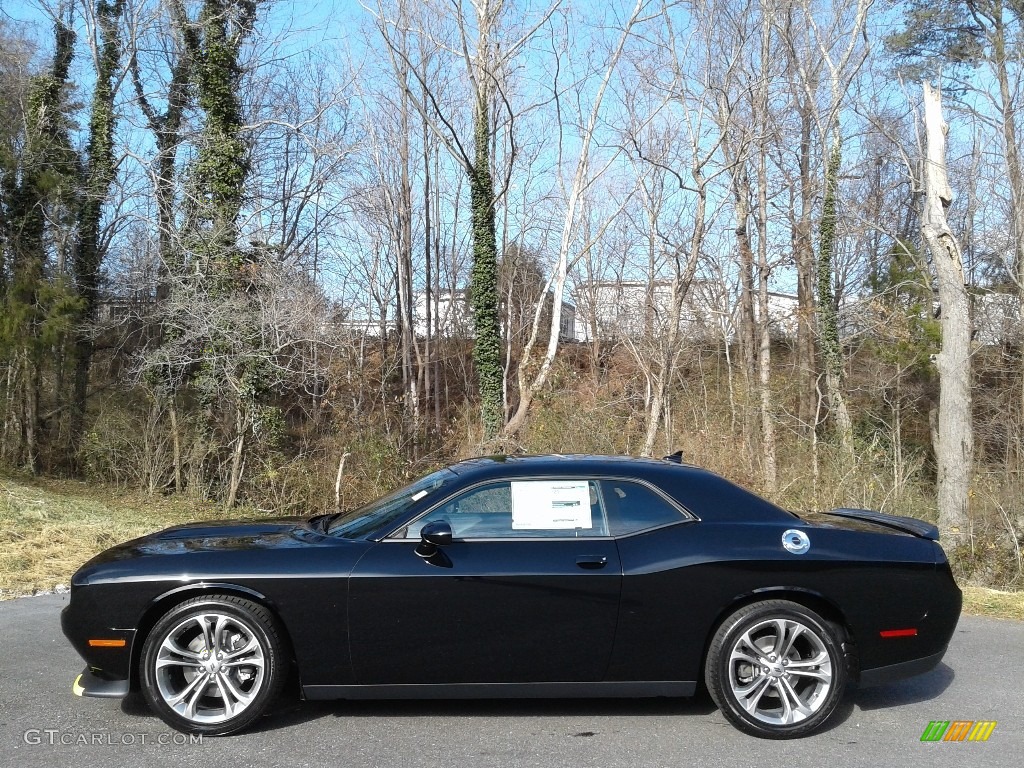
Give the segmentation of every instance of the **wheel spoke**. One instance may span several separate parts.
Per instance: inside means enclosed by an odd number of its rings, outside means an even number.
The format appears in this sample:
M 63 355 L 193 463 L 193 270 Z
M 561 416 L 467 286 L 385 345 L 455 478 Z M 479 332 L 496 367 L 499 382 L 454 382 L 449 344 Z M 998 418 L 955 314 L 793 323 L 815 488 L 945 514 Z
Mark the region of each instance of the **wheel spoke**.
M 183 665 L 190 666 L 197 666 L 200 661 L 200 654 L 183 647 L 172 637 L 166 637 L 161 645 L 161 651 L 178 658 L 182 661 Z M 184 664 L 185 661 L 192 662 L 196 662 L 193 664 Z
M 784 712 L 782 718 L 785 725 L 804 719 L 813 713 L 790 683 L 785 677 L 775 680 L 775 687 L 782 703 Z
M 213 636 L 213 628 L 210 620 L 210 616 L 205 613 L 195 617 L 195 621 L 199 626 L 202 632 L 203 638 L 204 650 L 209 653 L 213 653 L 215 640 Z
M 156 670 L 167 667 L 177 667 L 194 669 L 202 666 L 201 662 L 188 659 L 180 659 L 164 657 L 157 659 L 155 666 Z
M 234 681 L 229 674 L 221 673 L 218 677 L 218 684 L 225 696 L 225 702 L 232 698 L 239 706 L 239 710 L 243 709 L 251 703 L 253 697 L 236 686 Z
M 196 676 L 185 688 L 175 695 L 165 699 L 170 706 L 175 707 L 188 697 L 198 692 L 201 693 L 209 681 L 209 675 L 205 672 Z M 198 698 L 197 695 L 192 698 Z
M 734 647 L 734 653 L 743 653 L 745 652 L 741 649 L 745 647 L 749 653 L 744 655 L 752 655 L 756 663 L 761 664 L 767 663 L 767 659 L 766 655 L 762 649 L 756 645 L 751 636 L 750 631 L 744 633 Z
M 758 678 L 753 682 L 745 686 L 733 686 L 733 692 L 747 711 L 753 713 L 756 709 L 762 697 L 769 687 L 770 677 L 763 676 Z
M 225 715 L 228 717 L 234 715 L 235 703 L 230 694 L 228 689 L 225 684 L 224 676 L 218 672 L 213 679 L 221 695 L 221 701 L 223 702 Z
M 798 659 L 789 661 L 787 669 L 791 673 L 797 670 L 807 670 L 831 664 L 827 651 L 822 650 L 810 659 Z
M 735 648 L 730 655 L 730 663 L 738 661 L 749 663 L 754 666 L 761 666 L 764 660 L 751 654 Z
M 217 617 L 213 633 L 213 646 L 210 648 L 211 654 L 221 653 L 222 649 L 223 636 L 224 636 L 226 627 L 230 618 L 220 613 Z
M 242 648 L 224 653 L 223 658 L 225 662 L 233 660 L 258 650 L 259 646 L 258 642 L 254 637 L 250 637 L 248 642 Z
M 782 659 L 788 656 L 792 650 L 795 640 L 806 630 L 803 626 L 794 622 L 780 621 L 776 623 L 777 627 L 781 627 L 781 634 L 777 635 L 775 652 L 778 659 Z
M 185 716 L 191 719 L 195 717 L 197 707 L 199 700 L 205 691 L 210 678 L 210 676 L 205 674 L 195 679 L 201 680 L 201 684 L 194 687 L 191 693 L 188 697 L 187 704 L 184 712 Z
M 829 671 L 817 669 L 789 669 L 789 675 L 794 676 L 810 678 L 818 680 L 824 683 L 830 683 L 832 679 L 832 675 Z
M 242 667 L 256 667 L 260 669 L 264 669 L 264 659 L 260 656 L 254 656 L 232 660 L 221 663 L 223 668 L 227 668 L 234 669 Z

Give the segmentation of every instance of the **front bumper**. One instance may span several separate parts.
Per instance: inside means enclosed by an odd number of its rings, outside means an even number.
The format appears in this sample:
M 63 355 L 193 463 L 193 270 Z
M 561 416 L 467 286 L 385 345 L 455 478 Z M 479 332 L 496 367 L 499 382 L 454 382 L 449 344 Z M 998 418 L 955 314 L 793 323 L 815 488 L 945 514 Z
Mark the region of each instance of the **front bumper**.
M 132 654 L 136 631 L 132 629 L 119 628 L 114 622 L 119 621 L 119 617 L 110 618 L 105 611 L 98 610 L 87 594 L 73 588 L 71 601 L 61 614 L 61 623 L 63 632 L 75 650 L 87 664 L 87 669 L 93 677 L 104 682 L 111 680 L 129 680 L 132 674 L 131 665 Z
M 105 698 L 124 698 L 129 692 L 129 680 L 104 680 L 97 676 L 87 667 L 75 680 L 72 686 L 73 693 L 78 696 Z

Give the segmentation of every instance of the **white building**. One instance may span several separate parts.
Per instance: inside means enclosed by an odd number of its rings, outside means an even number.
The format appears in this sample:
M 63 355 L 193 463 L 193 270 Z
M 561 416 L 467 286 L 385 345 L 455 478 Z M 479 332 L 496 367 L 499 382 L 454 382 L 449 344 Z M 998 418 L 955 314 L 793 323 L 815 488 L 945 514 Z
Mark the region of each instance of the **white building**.
M 595 337 L 605 339 L 639 338 L 663 333 L 672 315 L 673 303 L 673 282 L 666 280 L 650 282 L 644 281 L 617 280 L 586 282 L 578 285 L 575 297 L 577 308 L 577 339 L 590 340 Z M 738 321 L 739 307 L 725 285 L 714 280 L 694 280 L 688 288 L 680 309 L 679 327 L 687 337 L 694 340 L 733 339 Z M 768 311 L 773 334 L 778 338 L 795 338 L 798 320 L 797 296 L 771 291 L 768 298 Z
M 466 289 L 459 289 L 455 291 L 442 291 L 436 297 L 432 295 L 431 310 L 431 323 L 438 338 L 469 338 L 473 336 L 472 312 Z M 576 308 L 570 303 L 563 301 L 561 305 L 560 328 L 560 340 L 565 341 L 576 340 Z M 424 338 L 427 334 L 427 308 L 425 292 L 415 292 L 413 299 L 413 321 L 416 335 Z M 548 295 L 549 301 L 553 294 L 549 290 Z
M 973 342 L 983 346 L 990 346 L 1005 343 L 1016 343 L 1020 341 L 1022 333 L 1019 298 L 1013 294 L 991 292 L 973 295 L 971 304 L 973 332 Z
M 463 288 L 455 291 L 444 290 L 431 297 L 430 315 L 435 336 L 443 338 L 467 338 L 472 336 L 472 316 L 467 294 Z M 413 326 L 417 337 L 424 338 L 428 335 L 426 292 L 416 292 L 413 296 Z
M 638 338 L 663 332 L 672 315 L 673 307 L 673 285 L 671 281 L 641 281 L 618 280 L 579 283 L 574 297 L 576 304 L 576 337 L 581 340 L 627 338 Z M 705 295 L 704 286 L 695 282 L 691 286 L 680 312 L 679 326 L 694 334 L 709 333 L 715 322 L 714 295 Z

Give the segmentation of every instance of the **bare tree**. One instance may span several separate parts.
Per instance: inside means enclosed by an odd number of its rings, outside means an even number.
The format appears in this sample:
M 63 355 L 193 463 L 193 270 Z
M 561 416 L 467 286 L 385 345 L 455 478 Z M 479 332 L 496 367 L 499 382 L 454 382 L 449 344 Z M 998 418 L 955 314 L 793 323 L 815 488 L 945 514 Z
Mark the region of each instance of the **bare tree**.
M 664 37 L 660 42 L 664 55 L 658 57 L 660 69 L 644 72 L 643 87 L 654 95 L 654 105 L 640 99 L 638 109 L 633 109 L 628 141 L 642 180 L 638 186 L 642 210 L 641 236 L 646 243 L 649 291 L 653 290 L 662 274 L 667 275 L 668 289 L 660 302 L 649 292 L 642 347 L 629 336 L 625 339 L 646 378 L 648 393 L 642 455 L 652 455 L 661 424 L 668 421 L 671 389 L 687 339 L 695 344 L 703 340 L 695 322 L 696 309 L 691 289 L 704 255 L 705 239 L 709 227 L 708 200 L 713 181 L 724 171 L 716 164 L 724 130 L 713 131 L 717 104 L 706 85 L 718 54 L 710 18 L 690 28 L 687 35 L 677 28 L 666 8 Z M 671 74 L 666 78 L 660 74 L 663 66 Z M 635 107 L 636 98 L 627 97 L 627 103 Z
M 464 171 L 469 182 L 473 256 L 472 277 L 472 310 L 474 330 L 474 356 L 485 441 L 497 437 L 503 422 L 501 348 L 498 309 L 496 212 L 500 197 L 507 191 L 508 177 L 495 185 L 493 145 L 500 134 L 507 142 L 514 142 L 514 122 L 517 115 L 505 87 L 506 73 L 517 56 L 554 12 L 561 0 L 556 1 L 522 30 L 503 0 L 471 0 L 469 9 L 460 3 L 438 7 L 426 2 L 419 10 L 421 23 L 415 32 L 431 40 L 421 48 L 452 51 L 464 72 L 471 119 L 469 133 L 460 124 L 458 106 L 447 105 L 423 71 L 410 61 L 411 52 L 404 43 L 410 32 L 411 17 L 407 0 L 399 0 L 393 9 L 379 1 L 375 13 L 379 30 L 392 55 L 403 62 L 408 73 L 419 80 L 421 90 L 406 87 L 406 96 L 417 105 L 422 117 Z
M 621 24 L 620 31 L 603 63 L 587 112 L 579 114 L 579 131 L 572 176 L 568 183 L 560 177 L 561 192 L 565 205 L 557 256 L 548 282 L 554 298 L 550 321 L 546 329 L 548 341 L 543 355 L 539 361 L 533 361 L 534 350 L 540 342 L 544 315 L 543 301 L 537 306 L 529 339 L 523 349 L 518 374 L 518 405 L 502 431 L 503 440 L 510 441 L 525 424 L 534 398 L 546 383 L 559 347 L 561 320 L 561 303 L 570 267 L 584 255 L 595 241 L 589 240 L 581 244 L 577 242 L 580 217 L 587 195 L 592 192 L 595 183 L 609 167 L 615 156 L 600 164 L 593 164 L 591 155 L 606 93 L 625 50 L 637 27 L 658 16 L 658 11 L 649 14 L 650 0 L 636 0 L 630 14 Z M 560 126 L 558 152 L 560 168 L 567 160 L 565 126 Z M 554 97 L 562 104 L 561 83 L 555 82 Z M 586 97 L 580 92 L 576 105 L 582 107 Z M 594 236 L 599 238 L 610 223 L 610 219 Z M 567 112 L 569 105 L 566 99 L 564 106 Z
M 92 54 L 96 77 L 91 107 L 82 200 L 79 213 L 78 242 L 73 261 L 77 289 L 82 302 L 80 327 L 76 335 L 76 359 L 72 415 L 70 428 L 72 449 L 76 448 L 83 429 L 90 374 L 94 351 L 91 327 L 96 321 L 101 273 L 109 240 L 103 238 L 102 219 L 117 170 L 114 148 L 115 116 L 115 98 L 122 78 L 120 22 L 126 0 L 97 0 L 94 9 L 91 2 L 83 3 L 88 31 L 87 38 Z
M 946 170 L 946 125 L 942 116 L 941 92 L 924 80 L 925 151 L 923 169 L 924 196 L 921 220 L 921 234 L 931 253 L 937 279 L 941 312 L 942 346 L 936 361 L 940 378 L 940 401 L 935 439 L 938 468 L 938 501 L 940 529 L 955 545 L 967 534 L 970 517 L 968 500 L 974 456 L 971 396 L 972 370 L 970 352 L 971 322 L 960 245 L 949 226 L 946 214 L 953 197 Z
M 815 316 L 831 416 L 845 455 L 852 455 L 852 422 L 843 385 L 844 362 L 838 327 L 839 298 L 835 293 L 835 259 L 840 237 L 838 211 L 843 138 L 842 111 L 850 88 L 868 54 L 863 32 L 873 0 L 841 0 L 821 7 L 807 0 L 790 3 L 781 15 L 779 37 L 784 44 L 796 91 L 794 95 L 800 126 L 798 166 L 800 212 L 793 215 L 793 236 L 800 305 L 798 333 L 798 375 L 801 380 L 798 415 L 803 424 L 817 424 L 817 415 L 811 416 L 816 365 L 809 327 L 810 317 Z M 811 239 L 812 198 L 820 187 L 822 194 L 817 259 L 813 258 Z M 823 170 L 820 186 L 812 183 L 813 165 Z M 815 142 L 820 152 L 814 152 Z

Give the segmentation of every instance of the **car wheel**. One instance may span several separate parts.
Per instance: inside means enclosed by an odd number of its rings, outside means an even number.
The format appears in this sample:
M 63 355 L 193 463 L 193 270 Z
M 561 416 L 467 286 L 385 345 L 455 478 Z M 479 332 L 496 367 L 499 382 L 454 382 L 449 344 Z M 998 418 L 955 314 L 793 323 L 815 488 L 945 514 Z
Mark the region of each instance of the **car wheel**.
M 846 664 L 841 642 L 841 630 L 800 604 L 781 600 L 770 600 L 745 606 L 728 617 L 716 631 L 709 648 L 705 669 L 705 681 L 713 700 L 726 717 L 743 732 L 760 737 L 781 739 L 804 736 L 819 728 L 832 714 L 843 694 L 847 678 Z
M 225 735 L 245 728 L 263 713 L 281 689 L 285 676 L 283 645 L 277 623 L 267 609 L 248 600 L 228 595 L 214 595 L 191 599 L 174 607 L 159 620 L 148 635 L 141 656 L 142 692 L 149 706 L 170 726 L 180 731 L 212 735 Z

